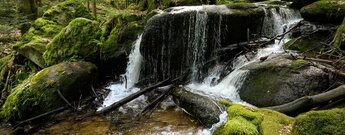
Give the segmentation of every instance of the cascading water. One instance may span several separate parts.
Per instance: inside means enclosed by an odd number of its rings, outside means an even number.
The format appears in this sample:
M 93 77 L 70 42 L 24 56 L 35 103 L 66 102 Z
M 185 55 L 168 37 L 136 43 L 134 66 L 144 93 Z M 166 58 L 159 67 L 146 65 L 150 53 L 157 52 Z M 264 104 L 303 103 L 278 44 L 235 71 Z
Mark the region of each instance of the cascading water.
M 131 52 L 129 56 L 129 60 L 127 64 L 126 73 L 120 76 L 123 78 L 121 82 L 108 86 L 108 90 L 109 88 L 111 90 L 109 94 L 105 99 L 102 106 L 97 109 L 100 110 L 112 104 L 113 103 L 118 101 L 129 95 L 138 91 L 140 89 L 138 88 L 132 87 L 138 82 L 139 76 L 142 60 L 143 59 L 140 53 L 140 43 L 142 38 L 141 34 L 136 41 L 135 41 Z
M 205 94 L 211 97 L 227 99 L 233 102 L 248 105 L 250 105 L 241 100 L 237 90 L 240 87 L 248 72 L 240 69 L 245 65 L 257 61 L 262 57 L 270 55 L 278 55 L 284 52 L 282 48 L 283 43 L 289 39 L 288 35 L 265 48 L 258 50 L 256 54 L 250 61 L 244 55 L 240 56 L 235 59 L 232 66 L 234 70 L 231 73 L 221 80 L 221 74 L 225 67 L 224 65 L 216 64 L 211 68 L 208 69 L 208 75 L 201 75 L 205 74 L 203 70 L 200 66 L 205 64 L 207 58 L 212 57 L 221 46 L 221 42 L 225 39 L 224 28 L 227 29 L 227 22 L 232 19 L 218 15 L 218 22 L 212 24 L 208 22 L 211 20 L 209 12 L 212 11 L 214 19 L 214 13 L 227 12 L 231 12 L 225 5 L 222 10 L 218 5 L 218 9 L 213 6 L 195 6 L 193 7 L 180 7 L 172 8 L 169 14 L 177 14 L 185 12 L 195 12 L 195 14 L 189 16 L 188 21 L 183 23 L 189 29 L 184 29 L 182 33 L 172 33 L 171 22 L 168 22 L 169 28 L 163 28 L 162 32 L 168 32 L 167 37 L 162 36 L 162 38 L 170 42 L 174 40 L 170 38 L 179 35 L 185 36 L 186 40 L 182 40 L 178 43 L 186 43 L 186 47 L 181 44 L 182 48 L 186 48 L 188 49 L 181 51 L 185 53 L 181 61 L 188 65 L 192 72 L 191 83 L 185 86 L 186 87 L 194 92 Z M 138 88 L 132 88 L 139 78 L 140 70 L 142 62 L 142 57 L 140 53 L 141 36 L 139 36 L 133 47 L 131 54 L 130 54 L 126 72 L 123 76 L 127 82 L 125 81 L 109 86 L 110 93 L 99 110 L 114 103 L 139 90 Z M 261 35 L 269 38 L 283 33 L 301 19 L 298 11 L 286 8 L 262 8 L 265 13 Z M 161 49 L 156 52 L 158 57 L 162 57 L 162 59 L 154 60 L 154 57 L 146 57 L 148 58 L 146 62 L 151 62 L 148 67 L 151 68 L 148 72 L 153 74 L 153 77 L 157 75 L 158 70 L 162 70 L 162 78 L 172 77 L 174 73 L 171 66 L 171 58 L 174 53 L 172 50 L 171 43 L 166 43 L 164 42 Z M 226 112 L 220 116 L 220 122 L 216 124 L 209 130 L 200 131 L 198 134 L 209 134 L 226 120 Z M 206 59 L 205 55 L 206 53 L 210 54 Z M 144 42 L 155 43 L 149 40 Z M 180 68 L 183 69 L 185 65 L 181 65 Z M 209 44 L 213 44 L 210 50 Z M 154 77 L 155 80 L 160 77 Z M 212 10 L 217 9 L 217 11 Z
M 243 66 L 253 62 L 258 61 L 262 57 L 270 55 L 275 55 L 279 54 L 283 52 L 282 45 L 289 39 L 287 34 L 282 40 L 276 40 L 274 44 L 262 49 L 259 49 L 254 58 L 248 61 L 245 56 L 239 56 L 233 63 L 234 70 L 227 76 L 216 85 L 211 84 L 209 80 L 218 80 L 220 73 L 223 69 L 221 68 L 217 68 L 210 73 L 208 77 L 206 77 L 202 83 L 193 82 L 185 87 L 192 90 L 196 92 L 200 92 L 209 95 L 213 96 L 217 98 L 222 98 L 230 100 L 233 102 L 243 104 L 249 105 L 241 100 L 237 91 L 239 87 L 241 87 L 242 83 L 246 76 L 247 71 L 239 69 Z M 264 19 L 263 31 L 262 34 L 268 37 L 272 37 L 276 35 L 282 34 L 292 26 L 301 20 L 301 18 L 298 12 L 294 10 L 285 8 L 272 8 L 268 10 L 264 9 L 266 15 Z M 215 67 L 221 66 L 220 64 Z

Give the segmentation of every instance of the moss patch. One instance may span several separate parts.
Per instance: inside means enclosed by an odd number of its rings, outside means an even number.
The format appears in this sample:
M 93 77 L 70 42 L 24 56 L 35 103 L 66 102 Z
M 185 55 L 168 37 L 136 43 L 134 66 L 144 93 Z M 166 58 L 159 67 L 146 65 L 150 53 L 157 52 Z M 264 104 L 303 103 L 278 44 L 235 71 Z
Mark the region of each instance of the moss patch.
M 52 7 L 43 14 L 43 19 L 50 20 L 59 24 L 60 25 L 66 26 L 69 22 L 75 18 L 82 17 L 92 19 L 92 17 L 90 13 L 80 0 L 67 0 L 63 2 L 58 4 L 58 5 Z
M 306 66 L 308 63 L 307 61 L 303 60 L 294 60 L 291 65 L 291 67 L 293 70 L 297 70 L 301 68 Z
M 293 135 L 327 135 L 325 134 L 334 135 L 344 135 L 345 133 L 344 126 L 345 128 L 345 110 L 343 109 L 331 109 L 333 110 L 315 111 L 311 111 L 296 117 L 296 121 L 294 127 L 292 131 Z
M 228 116 L 228 120 L 225 124 L 225 125 L 217 129 L 213 134 L 218 135 L 258 135 L 262 134 L 266 135 L 279 135 L 282 129 L 286 126 L 291 125 L 294 121 L 294 119 L 278 112 L 277 112 L 270 110 L 262 109 L 258 109 L 247 107 L 240 105 L 233 105 L 227 104 L 227 106 L 229 106 L 227 110 Z
M 337 30 L 336 34 L 334 38 L 335 40 L 333 41 L 335 41 L 333 45 L 333 47 L 340 49 L 345 50 L 345 18 L 343 22 L 337 29 Z
M 100 37 L 101 35 L 101 31 L 97 22 L 84 18 L 78 18 L 74 20 L 57 35 L 54 38 L 47 46 L 47 49 L 43 56 L 47 66 L 53 65 L 65 61 L 70 61 L 83 59 L 89 61 L 95 61 L 98 56 L 99 44 Z

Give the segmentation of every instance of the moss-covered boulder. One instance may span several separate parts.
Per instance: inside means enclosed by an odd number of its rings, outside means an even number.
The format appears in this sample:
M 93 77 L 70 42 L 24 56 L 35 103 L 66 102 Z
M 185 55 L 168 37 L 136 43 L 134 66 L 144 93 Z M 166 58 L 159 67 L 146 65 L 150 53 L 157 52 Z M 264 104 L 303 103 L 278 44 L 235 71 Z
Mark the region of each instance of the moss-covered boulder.
M 47 49 L 43 56 L 45 61 L 48 66 L 56 64 L 65 61 L 78 60 L 82 59 L 88 61 L 94 61 L 98 58 L 99 54 L 99 42 L 101 34 L 101 30 L 99 26 L 98 22 L 94 21 L 84 18 L 77 18 L 69 23 L 69 25 L 64 28 L 59 34 L 55 36 L 53 40 L 47 45 L 46 49 Z
M 279 58 L 268 58 L 265 62 L 260 62 L 252 63 L 242 68 L 242 70 L 247 70 L 247 75 L 244 80 L 243 85 L 239 88 L 239 92 L 241 99 L 253 105 L 260 107 L 274 106 L 290 102 L 301 97 L 309 95 L 314 95 L 323 92 L 328 89 L 333 82 L 331 75 L 316 67 L 310 65 L 308 61 L 302 60 L 293 60 L 277 57 Z
M 222 106 L 212 99 L 204 95 L 197 93 L 189 91 L 182 87 L 178 87 L 174 89 L 172 93 L 174 102 L 180 107 L 182 108 L 191 115 L 201 122 L 204 126 L 209 127 L 218 122 L 219 122 L 219 116 L 222 112 L 225 109 L 221 107 Z
M 318 30 L 310 33 L 305 33 L 307 34 L 296 38 L 295 38 L 284 44 L 284 48 L 290 50 L 295 50 L 303 52 L 317 52 L 323 50 L 330 46 L 326 46 L 325 44 L 331 41 L 327 41 L 333 38 L 330 38 L 334 36 L 334 31 L 330 30 Z
M 319 111 L 311 111 L 296 117 L 296 121 L 293 128 L 292 133 L 294 135 L 327 135 L 325 134 L 332 135 L 344 135 L 345 133 L 345 128 L 344 130 L 345 124 L 345 109 L 340 109 L 325 110 Z
M 43 19 L 49 20 L 57 23 L 60 25 L 66 26 L 72 20 L 76 18 L 81 17 L 92 19 L 92 17 L 89 11 L 88 10 L 80 0 L 67 0 L 63 2 L 62 2 L 57 5 L 52 7 L 43 14 Z
M 1 110 L 0 115 L 5 118 L 13 120 L 23 119 L 44 113 L 45 112 L 55 109 L 66 104 L 60 96 L 59 97 L 58 90 L 68 101 L 72 102 L 79 99 L 81 95 L 84 97 L 89 94 L 92 83 L 93 84 L 96 77 L 95 75 L 97 67 L 94 64 L 86 62 L 65 62 L 44 69 L 40 71 L 36 74 L 32 76 L 27 79 L 22 83 L 15 88 L 11 94 L 7 99 Z
M 42 68 L 43 68 L 47 65 L 43 59 L 43 54 L 45 51 L 46 46 L 52 39 L 56 35 L 61 31 L 63 27 L 67 25 L 71 20 L 75 18 L 80 17 L 92 18 L 89 12 L 86 8 L 80 1 L 76 0 L 69 0 L 62 2 L 46 11 L 43 17 L 36 19 L 32 24 L 30 29 L 22 37 L 16 44 L 13 48 L 22 55 L 29 59 Z
M 292 2 L 291 6 L 299 9 L 312 3 L 316 1 L 319 1 L 317 0 L 284 0 L 282 1 Z
M 336 34 L 334 38 L 334 42 L 333 47 L 336 48 L 343 50 L 345 50 L 345 18 L 343 22 L 337 29 L 337 30 Z
M 313 3 L 302 8 L 301 10 L 301 14 L 304 19 L 308 21 L 324 23 L 335 23 L 340 24 L 342 21 L 345 15 L 345 1 L 343 0 L 320 0 L 318 1 Z
M 216 130 L 213 134 L 216 135 L 272 135 L 289 134 L 289 129 L 294 121 L 294 119 L 283 114 L 271 110 L 261 109 L 252 108 L 234 104 L 235 105 L 227 104 L 229 105 L 228 109 L 227 107 L 228 119 L 225 124 Z

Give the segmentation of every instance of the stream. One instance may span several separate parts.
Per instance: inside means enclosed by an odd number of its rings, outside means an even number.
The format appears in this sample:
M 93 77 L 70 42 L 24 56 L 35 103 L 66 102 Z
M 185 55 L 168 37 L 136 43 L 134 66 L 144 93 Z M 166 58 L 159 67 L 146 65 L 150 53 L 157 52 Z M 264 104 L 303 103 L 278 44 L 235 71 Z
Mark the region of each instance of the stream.
M 226 112 L 220 115 L 220 121 L 216 123 L 210 128 L 206 128 L 188 114 L 185 110 L 178 107 L 174 103 L 170 98 L 164 101 L 152 112 L 142 115 L 141 110 L 148 104 L 147 97 L 142 96 L 130 102 L 111 113 L 105 116 L 95 116 L 80 120 L 75 119 L 76 116 L 71 116 L 65 120 L 52 124 L 46 128 L 38 130 L 35 134 L 76 134 L 85 135 L 89 134 L 96 135 L 112 134 L 119 135 L 136 135 L 157 134 L 172 135 L 181 134 L 192 135 L 196 134 L 201 135 L 210 135 L 218 127 L 226 121 Z M 183 86 L 190 91 L 202 94 L 214 99 L 226 99 L 235 103 L 252 106 L 241 99 L 238 93 L 238 89 L 241 85 L 247 74 L 247 70 L 241 70 L 242 67 L 253 62 L 260 61 L 260 58 L 268 56 L 276 56 L 284 53 L 282 45 L 289 40 L 289 33 L 281 39 L 256 51 L 254 55 L 249 59 L 244 55 L 238 56 L 232 63 L 233 71 L 223 78 L 220 77 L 226 66 L 224 63 L 218 63 L 213 66 L 208 68 L 206 75 L 199 75 L 203 72 L 198 65 L 205 63 L 206 47 L 208 34 L 206 30 L 208 25 L 208 11 L 217 12 L 231 12 L 231 10 L 224 7 L 224 9 L 219 6 L 206 5 L 202 6 L 193 6 L 173 7 L 164 14 L 180 14 L 185 12 L 196 11 L 196 16 L 189 18 L 190 23 L 195 23 L 188 28 L 195 30 L 188 35 L 188 52 L 191 57 L 189 61 L 192 72 L 192 76 L 189 84 Z M 142 42 L 142 35 L 140 35 L 134 43 L 128 60 L 126 72 L 120 76 L 121 80 L 107 85 L 106 88 L 111 90 L 101 106 L 96 109 L 99 111 L 112 104 L 140 90 L 140 88 L 136 87 L 136 83 L 142 79 L 140 75 L 143 62 L 143 57 L 140 51 L 140 46 Z M 298 11 L 283 6 L 279 8 L 262 8 L 265 12 L 265 17 L 263 21 L 262 32 L 262 37 L 273 37 L 277 35 L 282 34 L 302 20 Z M 222 25 L 218 24 L 217 32 L 213 33 L 215 37 L 215 48 L 220 48 L 219 42 L 220 38 Z M 219 23 L 223 19 L 220 17 Z

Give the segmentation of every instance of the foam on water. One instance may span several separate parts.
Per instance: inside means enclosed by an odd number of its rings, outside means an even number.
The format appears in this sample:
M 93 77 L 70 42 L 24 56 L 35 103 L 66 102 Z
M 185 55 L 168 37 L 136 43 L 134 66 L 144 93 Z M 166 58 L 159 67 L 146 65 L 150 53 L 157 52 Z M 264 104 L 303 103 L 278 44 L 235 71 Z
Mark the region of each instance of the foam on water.
M 141 34 L 136 41 L 134 43 L 133 48 L 129 56 L 129 60 L 127 64 L 126 73 L 122 75 L 122 81 L 111 85 L 107 87 L 107 88 L 111 90 L 110 92 L 103 102 L 102 106 L 98 108 L 98 112 L 99 111 L 108 106 L 132 94 L 140 90 L 140 89 L 133 86 L 136 84 L 139 78 L 140 69 L 142 61 L 142 55 L 140 54 L 140 50 Z M 144 101 L 144 97 L 142 96 L 137 99 L 138 100 Z M 131 106 L 134 108 L 136 107 L 134 104 L 132 105 L 129 102 L 129 106 Z

